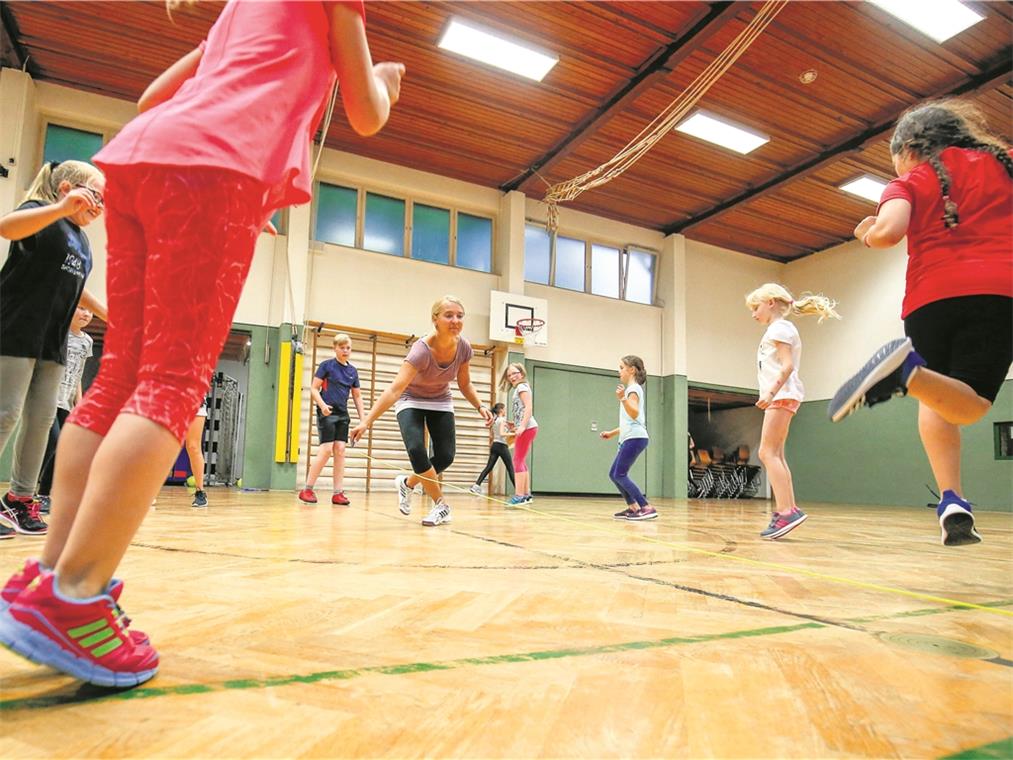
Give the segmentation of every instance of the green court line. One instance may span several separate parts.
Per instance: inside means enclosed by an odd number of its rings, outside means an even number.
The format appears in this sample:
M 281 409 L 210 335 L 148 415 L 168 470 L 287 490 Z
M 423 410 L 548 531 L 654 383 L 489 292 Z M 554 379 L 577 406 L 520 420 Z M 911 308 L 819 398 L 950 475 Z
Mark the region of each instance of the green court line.
M 950 755 L 945 756 L 940 760 L 1007 760 L 1013 757 L 1013 736 L 1000 741 L 974 748 Z
M 77 693 L 71 694 L 13 699 L 0 701 L 0 713 L 33 708 L 41 708 L 85 701 L 145 699 L 164 696 L 201 694 L 232 690 L 262 689 L 291 685 L 346 680 L 373 674 L 395 675 L 452 670 L 465 667 L 520 663 L 589 656 L 628 651 L 655 649 L 687 644 L 704 643 L 721 640 L 764 636 L 827 627 L 823 624 L 813 622 L 786 626 L 777 626 L 697 636 L 664 638 L 657 640 L 637 641 L 606 645 L 469 658 L 430 663 L 424 662 L 319 672 L 301 675 L 281 676 L 264 679 L 236 679 L 213 684 L 185 684 L 167 687 L 139 687 L 123 691 L 93 690 L 86 696 Z
M 291 685 L 346 680 L 373 674 L 398 675 L 472 667 L 531 662 L 661 648 L 741 638 L 749 638 L 831 627 L 828 623 L 808 622 L 793 625 L 768 627 L 686 637 L 671 637 L 655 640 L 624 642 L 615 644 L 458 659 L 440 662 L 424 662 L 377 666 L 257 679 L 236 679 L 210 684 L 184 684 L 166 687 L 141 687 L 120 691 L 84 686 L 76 692 L 57 695 L 0 700 L 0 713 L 111 699 L 120 700 L 145 699 L 165 696 L 203 694 L 232 690 L 260 689 Z M 963 604 L 950 607 L 937 607 L 851 619 L 845 622 L 856 623 L 967 611 Z M 1013 604 L 1013 600 L 985 602 L 982 606 L 1007 606 Z M 1013 752 L 1002 755 L 981 755 L 982 758 L 999 757 L 1013 757 Z

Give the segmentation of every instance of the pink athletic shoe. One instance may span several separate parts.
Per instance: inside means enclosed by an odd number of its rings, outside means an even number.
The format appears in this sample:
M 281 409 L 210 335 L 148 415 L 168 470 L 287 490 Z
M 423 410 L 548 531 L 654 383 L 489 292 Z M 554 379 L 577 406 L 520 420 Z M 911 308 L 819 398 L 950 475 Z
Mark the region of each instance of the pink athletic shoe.
M 114 598 L 109 593 L 83 600 L 70 599 L 59 592 L 54 572 L 42 570 L 36 580 L 23 590 L 0 617 L 0 644 L 36 663 L 49 666 L 89 683 L 107 687 L 131 687 L 145 682 L 157 674 L 159 659 L 157 652 L 149 645 L 136 645 L 125 629 L 123 618 Z
M 27 559 L 22 570 L 11 576 L 0 592 L 0 612 L 4 612 L 20 593 L 26 588 L 41 574 L 43 567 L 37 559 Z M 106 589 L 106 593 L 111 596 L 117 604 L 117 608 L 124 628 L 128 628 L 131 621 L 119 606 L 118 601 L 122 593 L 124 585 L 122 579 L 112 578 Z M 150 638 L 144 633 L 137 630 L 129 631 L 129 636 L 136 645 L 150 645 Z

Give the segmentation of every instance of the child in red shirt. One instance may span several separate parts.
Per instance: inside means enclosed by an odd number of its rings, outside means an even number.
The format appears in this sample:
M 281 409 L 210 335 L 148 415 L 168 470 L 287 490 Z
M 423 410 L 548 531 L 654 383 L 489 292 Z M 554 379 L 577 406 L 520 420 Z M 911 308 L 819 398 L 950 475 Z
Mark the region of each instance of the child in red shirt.
M 58 446 L 50 528 L 43 554 L 8 581 L 2 597 L 18 596 L 0 618 L 0 642 L 32 660 L 101 686 L 130 686 L 149 680 L 158 670 L 159 655 L 142 634 L 128 631 L 117 601 L 123 585 L 113 574 L 180 447 L 180 441 L 206 393 L 213 368 L 223 346 L 249 267 L 258 235 L 277 208 L 311 200 L 310 144 L 337 76 L 346 114 L 354 131 L 367 136 L 382 128 L 398 98 L 404 66 L 388 62 L 373 66 L 366 37 L 362 2 L 302 2 L 229 0 L 203 43 L 160 75 L 140 98 L 138 115 L 94 159 L 106 172 L 109 322 L 100 374 L 67 422 Z M 213 292 L 192 285 L 216 282 Z
M 830 406 L 830 418 L 837 422 L 864 402 L 869 406 L 907 393 L 919 400 L 919 432 L 942 496 L 937 509 L 943 545 L 960 545 L 980 542 L 969 501 L 964 499 L 960 478 L 960 426 L 976 422 L 990 410 L 1013 359 L 1013 161 L 1006 146 L 988 132 L 984 117 L 972 106 L 957 99 L 925 103 L 906 112 L 897 124 L 890 147 L 898 177 L 884 190 L 877 215 L 865 218 L 854 233 L 867 247 L 888 248 L 908 237 L 908 265 L 902 314 L 907 338 L 896 340 L 881 348 L 863 368 L 838 390 Z

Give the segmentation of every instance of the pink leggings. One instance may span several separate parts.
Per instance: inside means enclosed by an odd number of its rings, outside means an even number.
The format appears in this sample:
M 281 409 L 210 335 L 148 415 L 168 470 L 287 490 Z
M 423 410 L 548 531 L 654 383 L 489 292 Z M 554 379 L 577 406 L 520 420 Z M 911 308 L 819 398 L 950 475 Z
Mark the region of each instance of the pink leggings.
M 513 458 L 514 469 L 517 473 L 526 472 L 528 471 L 526 460 L 529 450 L 538 432 L 538 427 L 525 429 L 521 434 L 516 437 Z
M 267 219 L 264 184 L 244 175 L 220 168 L 140 166 L 110 168 L 105 194 L 108 261 L 107 292 L 109 319 L 98 376 L 68 421 L 104 436 L 120 413 L 136 414 L 163 426 L 181 441 L 208 389 L 210 377 L 222 350 L 251 262 L 257 238 Z

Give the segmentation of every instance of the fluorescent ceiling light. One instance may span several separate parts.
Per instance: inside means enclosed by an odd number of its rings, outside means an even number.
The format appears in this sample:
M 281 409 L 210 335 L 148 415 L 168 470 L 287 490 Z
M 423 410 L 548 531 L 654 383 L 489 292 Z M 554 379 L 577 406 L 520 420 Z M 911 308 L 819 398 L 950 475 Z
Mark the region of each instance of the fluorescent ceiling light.
M 439 43 L 439 47 L 499 68 L 540 82 L 558 61 L 558 57 L 550 56 L 493 34 L 477 29 L 453 18 Z
M 938 42 L 941 43 L 982 20 L 985 17 L 957 0 L 869 0 L 874 4 Z
M 840 189 L 844 191 L 878 204 L 883 192 L 887 185 L 886 181 L 870 175 L 864 175 L 860 177 L 839 186 Z
M 747 154 L 769 141 L 768 137 L 702 111 L 698 111 L 675 127 L 675 130 L 688 134 L 733 150 L 741 154 Z

